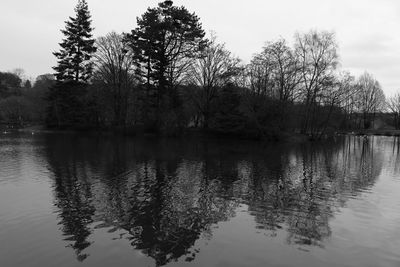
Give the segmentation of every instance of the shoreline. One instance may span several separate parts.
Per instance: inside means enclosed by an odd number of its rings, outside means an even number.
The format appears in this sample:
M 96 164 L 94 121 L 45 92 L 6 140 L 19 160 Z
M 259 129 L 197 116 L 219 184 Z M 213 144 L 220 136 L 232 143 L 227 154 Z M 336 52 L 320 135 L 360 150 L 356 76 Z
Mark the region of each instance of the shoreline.
M 202 129 L 186 129 L 182 132 L 178 134 L 167 135 L 159 134 L 152 132 L 146 132 L 142 127 L 132 127 L 124 129 L 116 129 L 108 128 L 98 129 L 92 128 L 70 129 L 65 129 L 49 128 L 43 125 L 34 125 L 20 128 L 16 127 L 7 128 L 1 128 L 0 133 L 5 134 L 19 132 L 17 133 L 45 134 L 55 134 L 59 133 L 66 134 L 86 134 L 105 135 L 150 137 L 169 138 L 197 137 L 202 138 L 211 138 L 220 139 L 220 138 L 236 140 L 243 140 L 261 142 L 293 143 L 299 143 L 312 142 L 317 140 L 311 140 L 309 136 L 304 134 L 289 132 L 285 132 L 275 138 L 274 136 L 263 138 L 258 137 L 209 131 L 205 131 Z M 332 137 L 344 135 L 357 136 L 377 136 L 400 137 L 400 130 L 386 129 L 382 129 L 378 130 L 358 130 L 338 131 L 334 134 L 326 138 L 316 141 L 325 141 Z
M 361 136 L 379 136 L 396 137 L 400 137 L 400 130 L 382 129 L 380 130 L 364 130 L 344 131 L 340 131 L 336 133 L 346 135 Z
M 31 125 L 33 126 L 4 128 L 0 129 L 0 134 L 17 133 L 46 134 L 75 134 L 96 135 L 111 136 L 142 137 L 169 138 L 201 138 L 224 139 L 249 141 L 275 143 L 305 143 L 311 141 L 308 135 L 305 135 L 297 133 L 292 133 L 284 132 L 280 135 L 273 136 L 259 137 L 249 135 L 219 132 L 210 130 L 208 131 L 201 129 L 188 128 L 178 133 L 172 134 L 159 134 L 155 132 L 149 132 L 140 127 L 131 127 L 123 129 L 105 128 L 98 129 L 94 128 L 65 129 L 49 128 L 43 125 Z

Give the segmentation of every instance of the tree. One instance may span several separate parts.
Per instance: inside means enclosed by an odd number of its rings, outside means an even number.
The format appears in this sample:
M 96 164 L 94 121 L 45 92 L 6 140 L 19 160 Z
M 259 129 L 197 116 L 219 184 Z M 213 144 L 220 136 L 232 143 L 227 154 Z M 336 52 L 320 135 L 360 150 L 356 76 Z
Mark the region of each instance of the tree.
M 336 78 L 336 82 L 334 87 L 326 92 L 325 98 L 327 103 L 335 106 L 341 109 L 343 113 L 342 123 L 340 126 L 346 129 L 354 129 L 356 125 L 356 108 L 357 100 L 359 92 L 359 88 L 356 83 L 355 77 L 348 72 L 344 71 L 338 74 Z
M 0 100 L 0 121 L 4 121 L 8 123 L 15 124 L 22 126 L 26 122 L 32 121 L 34 115 L 32 111 L 34 111 L 32 107 L 33 103 L 23 96 L 18 96 L 14 95 Z
M 396 129 L 400 129 L 400 93 L 396 93 L 396 94 L 390 97 L 387 101 L 387 106 L 389 110 L 394 116 L 394 124 Z
M 37 122 L 43 123 L 45 121 L 46 113 L 46 97 L 49 92 L 49 89 L 53 87 L 56 83 L 54 75 L 50 74 L 44 74 L 38 76 L 35 81 L 32 88 L 29 90 L 25 90 L 24 96 L 32 103 L 32 113 L 33 119 Z
M 243 95 L 243 110 L 248 122 L 252 125 L 251 128 L 255 128 L 260 136 L 267 136 L 267 131 L 270 132 L 272 127 L 269 127 L 274 124 L 273 119 L 275 110 L 272 104 L 272 99 L 274 98 L 273 67 L 270 61 L 262 52 L 254 56 L 249 65 L 247 65 L 246 70 L 248 92 Z
M 385 96 L 381 87 L 378 81 L 369 73 L 366 72 L 362 75 L 361 75 L 357 81 L 357 86 L 359 87 L 358 104 L 358 111 L 362 114 L 363 122 L 364 129 L 368 129 L 371 125 L 376 113 L 379 111 L 381 111 L 385 103 Z
M 16 74 L 8 72 L 0 72 L 0 99 L 8 97 L 8 96 L 18 94 L 19 90 L 20 90 L 22 81 L 20 77 Z
M 354 81 L 354 77 L 348 72 L 341 72 L 336 74 L 333 79 L 329 86 L 326 86 L 325 90 L 321 91 L 320 98 L 319 119 L 315 128 L 319 132 L 314 134 L 314 138 L 319 139 L 324 135 L 327 134 L 331 135 L 333 133 L 333 129 L 336 129 L 344 122 L 340 120 L 343 118 L 346 120 L 346 113 L 352 103 L 353 97 L 357 91 L 355 90 Z M 336 114 L 338 119 L 335 120 L 331 118 Z M 340 115 L 345 112 L 345 117 Z M 332 130 L 327 132 L 328 128 Z
M 123 41 L 123 36 L 114 32 L 111 32 L 105 36 L 98 38 L 96 42 L 97 50 L 94 56 L 95 60 L 95 79 L 96 86 L 103 88 L 106 92 L 103 92 L 111 97 L 111 103 L 113 114 L 113 124 L 116 126 L 125 126 L 127 118 L 128 102 L 132 95 L 133 88 L 135 84 L 136 78 L 134 74 L 133 63 L 133 56 L 127 45 Z
M 86 82 L 90 79 L 92 72 L 92 63 L 90 60 L 96 49 L 94 45 L 95 40 L 92 37 L 91 17 L 86 0 L 79 0 L 79 1 L 75 9 L 76 15 L 75 17 L 70 17 L 68 22 L 67 20 L 65 29 L 61 31 L 66 38 L 60 43 L 61 48 L 59 52 L 52 53 L 58 58 L 58 65 L 52 68 L 57 72 L 56 75 L 58 81 L 73 80 L 77 82 Z
M 249 76 L 251 89 L 254 93 L 264 96 L 264 104 L 270 105 L 269 111 L 274 113 L 269 117 L 274 119 L 273 123 L 282 130 L 288 126 L 288 116 L 290 113 L 290 106 L 292 105 L 297 93 L 300 81 L 299 64 L 292 49 L 288 47 L 285 40 L 282 39 L 275 42 L 270 42 L 264 47 L 262 52 L 254 57 L 249 67 Z
M 28 90 L 32 88 L 32 84 L 30 80 L 26 80 L 24 83 L 23 88 L 24 86 L 24 89 Z
M 212 35 L 210 40 L 199 58 L 197 59 L 191 64 L 187 73 L 187 81 L 191 86 L 196 86 L 201 90 L 196 90 L 194 94 L 190 96 L 192 101 L 198 110 L 202 115 L 203 119 L 203 127 L 207 129 L 209 126 L 209 122 L 212 111 L 212 105 L 217 97 L 218 95 L 218 90 L 227 84 L 232 82 L 232 78 L 237 74 L 238 70 L 239 59 L 233 57 L 230 52 L 226 49 L 224 44 L 217 43 L 216 36 Z
M 52 69 L 56 70 L 56 76 L 57 82 L 49 91 L 48 97 L 49 105 L 47 109 L 47 116 L 46 121 L 49 126 L 65 127 L 88 126 L 87 115 L 88 110 L 87 95 L 87 86 L 92 76 L 93 64 L 91 60 L 93 54 L 96 50 L 94 44 L 95 40 L 92 37 L 92 30 L 90 16 L 86 0 L 79 0 L 75 9 L 76 17 L 70 17 L 66 24 L 65 30 L 61 30 L 65 37 L 60 44 L 61 48 L 59 52 L 52 53 L 58 58 L 58 65 Z
M 281 38 L 281 40 L 274 42 L 268 43 L 263 52 L 264 58 L 268 61 L 272 68 L 272 75 L 274 90 L 274 97 L 278 99 L 282 104 L 284 103 L 293 101 L 295 97 L 296 91 L 300 82 L 299 68 L 299 64 L 297 59 L 292 49 L 288 47 L 285 40 Z
M 241 95 L 241 90 L 235 84 L 227 83 L 221 90 L 220 96 L 217 103 L 218 107 L 215 116 L 215 121 L 212 126 L 212 129 L 218 132 L 225 134 L 236 135 L 245 134 L 245 118 L 242 113 L 240 109 Z
M 324 90 L 332 86 L 334 79 L 334 72 L 338 63 L 337 45 L 334 33 L 330 32 L 324 32 L 310 31 L 309 33 L 303 34 L 296 34 L 295 39 L 295 52 L 300 65 L 302 93 L 304 108 L 301 131 L 304 133 L 312 133 L 316 131 L 318 109 L 320 105 L 321 98 L 320 97 Z
M 191 59 L 197 57 L 199 53 L 205 45 L 204 32 L 198 18 L 194 13 L 190 13 L 184 6 L 180 7 L 174 6 L 172 1 L 164 1 L 155 8 L 149 8 L 137 21 L 138 26 L 131 33 L 126 35 L 126 40 L 132 49 L 137 66 L 138 73 L 145 81 L 147 89 L 147 106 L 151 106 L 155 107 L 155 123 L 159 129 L 161 125 L 161 113 L 166 114 L 172 110 L 176 109 L 178 105 L 178 99 L 176 87 L 180 83 L 182 75 L 189 65 Z M 151 112 L 145 112 L 147 115 Z
M 260 53 L 255 55 L 247 67 L 247 73 L 249 80 L 249 88 L 254 95 L 260 96 L 273 98 L 273 91 L 272 64 L 268 57 L 267 59 L 264 54 Z
M 50 104 L 47 109 L 46 116 L 46 122 L 48 126 L 60 128 L 83 128 L 88 126 L 89 122 L 88 110 L 86 100 L 86 84 L 70 80 L 72 81 L 58 82 L 53 86 L 50 89 L 47 99 Z

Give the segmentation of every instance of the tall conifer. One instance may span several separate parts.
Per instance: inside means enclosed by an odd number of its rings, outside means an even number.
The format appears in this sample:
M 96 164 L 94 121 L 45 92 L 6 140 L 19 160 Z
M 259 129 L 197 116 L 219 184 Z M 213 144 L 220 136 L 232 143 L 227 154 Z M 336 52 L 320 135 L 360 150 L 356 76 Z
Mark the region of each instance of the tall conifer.
M 49 103 L 46 120 L 48 126 L 55 127 L 53 126 L 66 128 L 72 127 L 76 128 L 85 126 L 89 123 L 88 119 L 87 86 L 92 74 L 93 64 L 91 60 L 92 55 L 97 51 L 94 45 L 95 41 L 92 37 L 91 17 L 86 0 L 79 0 L 75 10 L 76 14 L 75 17 L 70 17 L 66 23 L 66 27 L 62 32 L 65 37 L 60 44 L 61 48 L 59 52 L 52 53 L 57 57 L 58 61 L 57 66 L 53 68 L 56 72 L 57 83 L 50 89 L 48 96 Z
M 84 0 L 79 0 L 79 1 L 75 9 L 76 15 L 75 17 L 70 17 L 68 22 L 67 20 L 65 30 L 61 30 L 65 37 L 60 44 L 61 48 L 59 52 L 52 53 L 58 58 L 58 65 L 53 68 L 56 72 L 57 81 L 65 81 L 72 80 L 78 82 L 87 82 L 91 76 L 93 67 L 92 66 L 91 58 L 96 49 L 94 45 L 95 40 L 92 37 L 91 16 L 89 11 L 87 2 Z

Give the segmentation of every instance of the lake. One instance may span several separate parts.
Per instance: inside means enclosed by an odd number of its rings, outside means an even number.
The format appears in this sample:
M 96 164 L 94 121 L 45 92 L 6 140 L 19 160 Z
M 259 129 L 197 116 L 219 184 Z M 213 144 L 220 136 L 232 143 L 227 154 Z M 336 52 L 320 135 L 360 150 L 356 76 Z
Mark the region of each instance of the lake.
M 0 134 L 0 267 L 39 266 L 208 266 L 372 266 L 400 266 L 400 139 L 393 137 L 339 137 L 328 142 L 308 144 L 267 144 L 231 140 L 130 138 L 126 137 L 62 134 Z

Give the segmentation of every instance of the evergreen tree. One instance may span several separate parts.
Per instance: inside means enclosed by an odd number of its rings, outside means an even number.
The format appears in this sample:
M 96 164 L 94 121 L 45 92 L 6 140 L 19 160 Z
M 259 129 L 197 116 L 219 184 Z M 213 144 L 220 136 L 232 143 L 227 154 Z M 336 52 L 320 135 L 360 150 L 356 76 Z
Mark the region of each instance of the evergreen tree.
M 49 104 L 47 111 L 46 122 L 48 126 L 62 128 L 76 128 L 89 127 L 88 122 L 88 111 L 90 108 L 88 104 L 87 93 L 88 82 L 91 78 L 92 74 L 93 64 L 91 60 L 92 55 L 97 51 L 94 45 L 95 41 L 92 37 L 92 30 L 90 16 L 86 0 L 79 0 L 75 9 L 76 17 L 70 17 L 66 24 L 65 30 L 61 30 L 65 37 L 60 44 L 61 48 L 59 52 L 54 53 L 58 60 L 58 65 L 53 68 L 56 72 L 57 83 L 50 88 L 47 98 Z
M 95 41 L 92 37 L 91 17 L 86 0 L 79 0 L 79 1 L 75 9 L 76 17 L 70 17 L 68 22 L 66 20 L 66 26 L 62 33 L 66 36 L 60 44 L 61 48 L 59 52 L 52 53 L 58 58 L 58 65 L 53 68 L 56 72 L 57 81 L 73 80 L 79 82 L 87 82 L 90 78 L 93 70 L 91 59 L 92 55 L 96 50 L 94 43 Z
M 32 84 L 31 84 L 30 80 L 26 80 L 23 87 L 26 89 L 31 89 L 32 88 Z
M 188 67 L 191 59 L 199 56 L 199 52 L 203 49 L 206 44 L 205 35 L 200 20 L 194 13 L 190 13 L 184 6 L 180 7 L 174 6 L 172 1 L 162 1 L 157 7 L 148 9 L 142 16 L 137 19 L 138 26 L 127 35 L 125 39 L 133 51 L 134 59 L 137 65 L 137 69 L 139 76 L 145 81 L 147 92 L 147 102 L 145 106 L 147 116 L 154 114 L 151 118 L 146 118 L 147 123 L 155 119 L 156 127 L 160 127 L 162 113 L 167 114 L 180 105 L 177 96 L 176 85 L 179 84 L 182 75 Z

